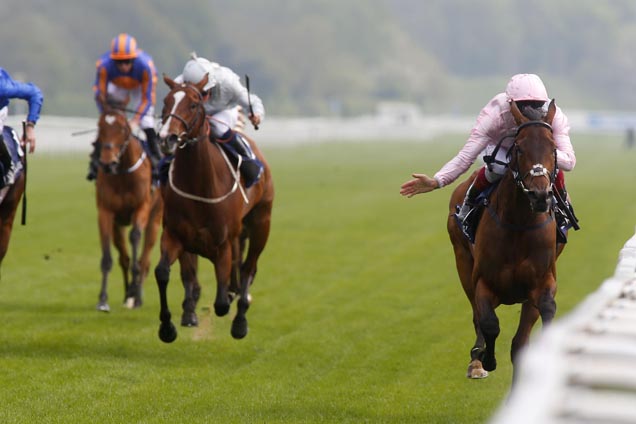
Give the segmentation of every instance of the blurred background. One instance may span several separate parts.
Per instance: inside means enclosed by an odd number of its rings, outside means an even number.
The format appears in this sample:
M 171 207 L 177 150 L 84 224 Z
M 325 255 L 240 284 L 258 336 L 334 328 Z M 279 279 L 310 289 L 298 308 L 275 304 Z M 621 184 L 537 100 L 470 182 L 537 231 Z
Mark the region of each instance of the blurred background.
M 170 0 L 3 0 L 0 18 L 0 65 L 17 79 L 36 82 L 45 93 L 44 115 L 96 117 L 92 93 L 96 58 L 109 49 L 110 40 L 121 31 L 136 36 L 139 46 L 153 56 L 158 72 L 174 76 L 180 72 L 191 51 L 232 68 L 239 75 L 249 74 L 253 91 L 263 98 L 269 115 L 289 116 L 353 117 L 376 112 L 378 105 L 395 102 L 411 105 L 423 113 L 476 114 L 493 95 L 503 90 L 510 75 L 523 72 L 537 73 L 542 77 L 550 93 L 564 109 L 632 111 L 636 108 L 636 54 L 636 2 L 629 0 L 533 0 L 302 0 L 184 0 L 177 2 Z M 158 105 L 166 92 L 162 80 L 158 85 Z

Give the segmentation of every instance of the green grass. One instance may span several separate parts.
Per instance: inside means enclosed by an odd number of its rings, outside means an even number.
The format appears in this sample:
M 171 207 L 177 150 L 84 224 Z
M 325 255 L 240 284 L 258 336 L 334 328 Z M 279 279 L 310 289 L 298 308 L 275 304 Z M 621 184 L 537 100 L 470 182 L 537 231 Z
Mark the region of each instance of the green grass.
M 229 334 L 231 317 L 217 318 L 210 311 L 215 289 L 211 264 L 202 263 L 200 274 L 203 290 L 199 309 L 200 327 L 193 329 L 178 328 L 179 336 L 172 345 L 158 340 L 158 295 L 153 276 L 146 281 L 143 309 L 132 311 L 119 307 L 124 295 L 119 269 L 113 270 L 109 292 L 112 311 L 106 315 L 95 310 L 99 288 L 99 253 L 93 186 L 83 179 L 87 161 L 81 156 L 30 155 L 27 227 L 16 224 L 0 281 L 0 314 L 3 324 L 0 334 L 0 423 L 212 423 L 358 423 L 362 422 L 485 423 L 505 397 L 512 379 L 508 351 L 519 313 L 519 306 L 498 308 L 502 329 L 498 346 L 499 368 L 484 381 L 469 381 L 464 376 L 474 338 L 469 305 L 458 282 L 444 221 L 451 188 L 407 199 L 398 196 L 399 185 L 415 171 L 432 174 L 459 149 L 463 136 L 441 138 L 429 143 L 325 144 L 284 148 L 264 147 L 273 170 L 277 191 L 270 241 L 260 261 L 249 317 L 250 332 L 245 340 L 234 341 Z M 613 274 L 620 249 L 634 231 L 634 190 L 636 152 L 622 150 L 619 138 L 574 137 L 580 165 L 566 177 L 583 230 L 570 235 L 570 242 L 559 262 L 558 319 Z M 175 266 L 168 294 L 177 325 L 183 292 Z

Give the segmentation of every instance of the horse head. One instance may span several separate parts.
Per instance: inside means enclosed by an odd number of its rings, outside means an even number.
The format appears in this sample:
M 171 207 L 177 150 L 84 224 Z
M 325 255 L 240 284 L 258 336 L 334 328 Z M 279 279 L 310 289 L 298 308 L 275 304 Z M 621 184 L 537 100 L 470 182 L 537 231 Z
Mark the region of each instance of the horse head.
M 521 112 L 515 101 L 511 102 L 511 112 L 518 126 L 514 144 L 510 151 L 511 157 L 509 167 L 516 183 L 526 196 L 529 201 L 531 210 L 537 213 L 544 213 L 549 211 L 552 206 L 553 196 L 553 184 L 557 174 L 556 155 L 556 147 L 553 136 L 551 124 L 556 111 L 554 99 L 550 102 L 547 114 L 539 113 L 535 116 L 528 117 Z
M 114 174 L 118 172 L 119 166 L 122 158 L 130 142 L 132 133 L 126 117 L 122 112 L 110 109 L 101 114 L 98 124 L 98 130 L 97 141 L 100 145 L 100 152 L 99 163 L 105 173 Z
M 169 154 L 174 154 L 176 147 L 197 141 L 202 134 L 207 135 L 208 129 L 204 106 L 204 88 L 208 81 L 208 74 L 197 84 L 176 82 L 164 74 L 163 79 L 170 89 L 164 100 L 164 105 L 162 113 L 162 124 L 159 135 L 164 153 Z

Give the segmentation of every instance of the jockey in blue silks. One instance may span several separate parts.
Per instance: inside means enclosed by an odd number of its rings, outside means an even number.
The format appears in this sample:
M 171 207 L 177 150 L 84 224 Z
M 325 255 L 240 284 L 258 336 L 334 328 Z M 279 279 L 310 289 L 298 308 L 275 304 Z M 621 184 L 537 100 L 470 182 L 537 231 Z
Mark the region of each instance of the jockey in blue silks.
M 5 122 L 8 115 L 8 107 L 10 100 L 16 98 L 28 101 L 28 113 L 25 128 L 24 140 L 21 143 L 23 147 L 28 145 L 30 154 L 34 152 L 36 143 L 35 132 L 34 127 L 39 119 L 43 101 L 43 95 L 40 89 L 33 83 L 25 83 L 14 80 L 5 69 L 0 67 L 0 127 L 2 130 L 0 133 L 0 154 L 0 172 L 3 178 L 0 181 L 1 186 L 13 184 L 17 171 L 22 168 L 19 163 L 13 163 L 9 149 L 7 137 L 12 135 L 13 131 L 10 127 L 5 127 Z

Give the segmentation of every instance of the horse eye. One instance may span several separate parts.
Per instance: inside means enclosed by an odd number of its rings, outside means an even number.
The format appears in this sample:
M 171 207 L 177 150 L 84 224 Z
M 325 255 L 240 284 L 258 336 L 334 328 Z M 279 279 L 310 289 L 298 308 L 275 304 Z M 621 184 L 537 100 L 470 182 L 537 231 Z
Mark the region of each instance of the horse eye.
M 190 108 L 191 110 L 195 110 L 196 109 L 198 105 L 195 103 L 194 103 L 190 105 Z

